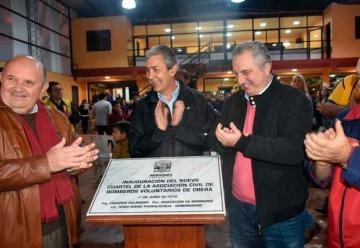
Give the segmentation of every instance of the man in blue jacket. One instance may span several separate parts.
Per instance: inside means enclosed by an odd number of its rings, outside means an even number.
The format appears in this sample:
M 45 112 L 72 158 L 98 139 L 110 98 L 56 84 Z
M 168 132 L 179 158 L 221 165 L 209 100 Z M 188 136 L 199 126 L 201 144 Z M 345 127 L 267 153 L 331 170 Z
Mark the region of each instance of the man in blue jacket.
M 271 73 L 271 61 L 270 56 L 265 46 L 258 42 L 254 41 L 240 44 L 233 52 L 233 70 L 241 90 L 234 94 L 225 103 L 222 109 L 221 123 L 218 124 L 215 134 L 220 143 L 228 150 L 228 154 L 224 156 L 224 168 L 233 168 L 232 185 L 232 197 L 229 208 L 230 228 L 233 248 L 244 247 L 254 248 L 259 247 L 303 247 L 304 241 L 304 208 L 307 197 L 307 184 L 303 169 L 303 164 L 305 156 L 303 141 L 305 134 L 312 129 L 311 106 L 305 96 L 296 89 L 280 83 Z
M 312 133 L 307 135 L 305 140 L 306 150 L 308 157 L 313 160 L 308 169 L 312 177 L 316 176 L 318 180 L 313 180 L 320 186 L 326 186 L 331 182 L 331 187 L 329 195 L 328 218 L 328 233 L 327 242 L 329 248 L 342 247 L 360 247 L 360 219 L 358 214 L 360 210 L 360 148 L 359 144 L 360 136 L 360 79 L 358 79 L 354 87 L 351 99 L 352 104 L 351 108 L 346 108 L 337 115 L 338 120 L 335 123 L 335 127 L 319 133 Z

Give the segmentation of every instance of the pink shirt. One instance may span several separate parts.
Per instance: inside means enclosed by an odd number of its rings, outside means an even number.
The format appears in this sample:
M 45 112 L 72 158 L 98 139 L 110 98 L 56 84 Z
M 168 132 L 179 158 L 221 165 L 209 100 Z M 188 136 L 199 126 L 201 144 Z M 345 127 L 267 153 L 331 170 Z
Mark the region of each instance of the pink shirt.
M 252 204 L 256 204 L 252 171 L 252 166 L 251 159 L 244 156 L 241 152 L 237 152 L 235 162 L 233 173 L 232 190 L 233 195 L 241 201 Z M 245 119 L 245 122 L 243 130 L 243 136 L 244 134 L 248 135 L 252 133 L 256 108 L 255 106 L 251 106 L 249 102 L 247 104 L 247 111 Z

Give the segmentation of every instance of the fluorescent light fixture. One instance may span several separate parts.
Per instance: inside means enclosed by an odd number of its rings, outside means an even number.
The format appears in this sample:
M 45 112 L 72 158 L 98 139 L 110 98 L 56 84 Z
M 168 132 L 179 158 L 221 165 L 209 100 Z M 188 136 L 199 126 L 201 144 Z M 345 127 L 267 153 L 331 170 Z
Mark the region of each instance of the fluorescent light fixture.
M 122 3 L 122 7 L 126 9 L 134 9 L 136 7 L 136 3 L 135 0 L 123 0 Z
M 197 29 L 195 30 L 202 30 L 202 27 L 200 26 L 195 28 Z
M 267 25 L 267 23 L 265 22 L 263 22 L 261 23 L 260 24 L 261 27 L 266 27 Z
M 292 32 L 290 29 L 288 29 L 284 31 L 284 33 L 289 34 Z
M 227 28 L 231 29 L 235 27 L 234 26 L 233 24 L 228 24 Z
M 177 49 L 178 52 L 182 52 L 182 49 Z
M 300 24 L 300 21 L 298 20 L 294 20 L 293 23 L 294 26 L 296 26 Z
M 255 31 L 255 35 L 261 35 L 262 32 L 260 31 Z
M 231 2 L 236 3 L 240 3 L 246 1 L 244 0 L 231 0 Z
M 290 46 L 290 42 L 288 41 L 284 41 L 286 42 L 283 42 L 284 47 L 286 47 Z
M 297 72 L 299 70 L 297 68 L 293 68 L 292 71 L 293 72 Z
M 166 28 L 163 30 L 167 33 L 170 33 L 171 31 L 171 29 L 170 28 Z

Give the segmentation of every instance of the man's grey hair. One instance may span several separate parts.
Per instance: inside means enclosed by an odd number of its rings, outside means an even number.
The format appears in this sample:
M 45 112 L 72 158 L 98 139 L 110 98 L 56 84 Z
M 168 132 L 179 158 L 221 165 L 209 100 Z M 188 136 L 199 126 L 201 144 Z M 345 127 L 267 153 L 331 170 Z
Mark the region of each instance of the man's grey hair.
M 268 50 L 265 45 L 257 41 L 250 41 L 239 44 L 234 50 L 233 49 L 232 56 L 233 58 L 237 56 L 242 54 L 247 51 L 251 51 L 253 57 L 255 61 L 255 64 L 262 68 L 268 63 L 271 64 L 271 57 Z
M 176 63 L 177 65 L 177 59 L 175 51 L 171 48 L 168 47 L 164 45 L 157 45 L 153 47 L 145 52 L 145 57 L 147 61 L 150 57 L 157 55 L 162 55 L 164 59 L 167 69 L 170 70 Z
M 3 68 L 5 69 L 7 66 L 7 65 L 16 60 L 22 58 L 26 58 L 32 60 L 34 60 L 37 65 L 41 67 L 43 75 L 42 84 L 45 84 L 47 80 L 47 71 L 45 67 L 42 62 L 41 62 L 35 58 L 31 56 L 20 54 L 22 55 L 18 55 L 12 58 L 6 62 Z

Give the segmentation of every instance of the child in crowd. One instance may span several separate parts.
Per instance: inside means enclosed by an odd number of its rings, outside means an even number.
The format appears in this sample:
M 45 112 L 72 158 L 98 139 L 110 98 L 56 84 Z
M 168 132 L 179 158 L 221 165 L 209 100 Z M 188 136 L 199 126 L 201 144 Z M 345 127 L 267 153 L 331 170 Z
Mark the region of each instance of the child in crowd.
M 112 158 L 128 158 L 130 157 L 128 147 L 128 142 L 129 130 L 130 122 L 123 120 L 117 122 L 112 131 L 112 136 L 115 143 L 115 145 L 112 152 Z

